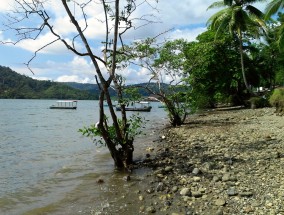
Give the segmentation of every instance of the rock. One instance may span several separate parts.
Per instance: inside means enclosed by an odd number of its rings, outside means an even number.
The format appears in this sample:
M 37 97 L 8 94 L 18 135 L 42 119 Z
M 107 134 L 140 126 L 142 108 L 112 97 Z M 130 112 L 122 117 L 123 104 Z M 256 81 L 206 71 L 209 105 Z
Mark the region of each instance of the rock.
M 172 166 L 168 166 L 166 167 L 165 168 L 165 172 L 169 172 L 173 170 L 173 167 Z
M 237 192 L 235 187 L 230 187 L 227 191 L 228 196 L 234 196 L 238 195 L 238 192 Z
M 174 192 L 174 193 L 178 191 L 178 187 L 177 186 L 173 186 L 172 188 L 172 192 Z
M 249 213 L 254 212 L 254 208 L 250 206 L 248 206 L 244 208 L 244 211 L 245 213 Z
M 193 197 L 198 198 L 202 197 L 202 193 L 199 191 L 192 191 L 191 194 Z
M 223 210 L 222 209 L 218 209 L 214 215 L 223 215 Z
M 212 180 L 214 182 L 222 181 L 220 180 L 223 179 L 219 176 L 214 176 Z
M 156 191 L 159 192 L 163 191 L 165 188 L 165 187 L 164 183 L 160 182 L 159 182 L 156 188 Z
M 191 192 L 192 191 L 188 188 L 182 188 L 180 192 L 180 195 L 185 196 L 190 196 Z
M 193 179 L 194 182 L 200 182 L 201 180 L 201 178 L 196 176 L 194 176 Z
M 159 178 L 164 178 L 164 175 L 162 174 L 157 174 L 156 176 Z
M 200 169 L 198 168 L 194 168 L 192 172 L 192 174 L 196 175 L 201 173 Z
M 225 173 L 222 177 L 222 181 L 225 182 L 229 181 L 231 176 L 230 173 Z
M 139 198 L 140 201 L 143 201 L 144 200 L 144 196 L 140 195 Z
M 156 213 L 156 209 L 152 206 L 150 206 L 146 208 L 146 213 Z
M 171 206 L 172 203 L 171 202 L 167 200 L 166 202 L 165 200 L 163 204 L 165 204 L 163 205 L 168 207 Z
M 98 178 L 97 183 L 100 184 L 104 183 L 104 180 L 103 179 L 99 179 Z
M 242 197 L 249 197 L 253 196 L 253 193 L 248 191 L 246 192 L 241 192 L 238 194 Z
M 156 191 L 152 188 L 150 188 L 145 191 L 149 194 L 150 194 L 155 192 Z
M 130 181 L 131 179 L 132 178 L 128 175 L 126 176 L 124 176 L 123 179 L 125 181 Z
M 220 199 L 215 200 L 214 204 L 217 206 L 223 206 L 227 203 L 226 202 L 224 199 L 220 198 Z

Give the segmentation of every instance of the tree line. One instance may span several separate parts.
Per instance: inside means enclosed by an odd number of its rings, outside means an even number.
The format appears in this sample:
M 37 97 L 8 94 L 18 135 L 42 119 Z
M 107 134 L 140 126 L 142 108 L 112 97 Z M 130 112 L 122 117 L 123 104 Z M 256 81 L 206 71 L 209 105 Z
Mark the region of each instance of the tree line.
M 49 81 L 44 81 L 36 80 L 26 76 L 19 74 L 7 67 L 0 66 L 0 98 L 5 99 L 76 99 L 85 100 L 94 99 L 98 99 L 98 93 L 96 92 L 91 93 L 85 90 L 80 90 L 66 85 L 66 84 Z

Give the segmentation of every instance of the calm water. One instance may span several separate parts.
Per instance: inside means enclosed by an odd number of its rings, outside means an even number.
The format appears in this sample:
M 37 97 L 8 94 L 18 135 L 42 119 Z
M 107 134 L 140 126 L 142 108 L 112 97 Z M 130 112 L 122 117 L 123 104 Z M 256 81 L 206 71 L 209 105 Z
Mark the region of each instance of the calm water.
M 81 136 L 78 129 L 96 122 L 98 118 L 98 101 L 79 101 L 77 110 L 56 110 L 47 108 L 55 102 L 51 100 L 0 100 L 0 214 L 6 215 L 21 214 L 106 214 L 101 211 L 113 206 L 113 210 L 118 210 L 115 214 L 119 214 L 128 203 L 120 198 L 125 198 L 132 186 L 138 186 L 142 170 L 136 171 L 133 175 L 133 183 L 126 184 L 122 179 L 123 173 L 116 172 L 111 159 L 106 148 L 96 146 L 89 138 Z M 152 103 L 153 108 L 150 113 L 139 113 L 147 119 L 146 135 L 138 137 L 135 143 L 135 158 L 140 160 L 147 145 L 157 138 L 157 128 L 166 123 L 166 114 L 163 109 L 158 108 L 159 103 Z M 106 182 L 101 185 L 95 183 L 100 177 Z M 120 213 L 125 214 L 125 211 Z

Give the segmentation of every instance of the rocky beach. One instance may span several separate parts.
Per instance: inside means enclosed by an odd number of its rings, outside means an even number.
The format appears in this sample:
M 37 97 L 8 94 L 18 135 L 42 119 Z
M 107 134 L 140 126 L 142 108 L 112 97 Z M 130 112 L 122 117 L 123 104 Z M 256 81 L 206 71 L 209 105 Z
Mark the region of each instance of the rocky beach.
M 140 211 L 133 212 L 133 214 L 148 214 L 191 215 L 195 214 L 208 215 L 236 214 L 279 215 L 284 214 L 284 184 L 283 180 L 284 174 L 284 116 L 276 116 L 274 108 L 263 108 L 265 109 L 212 110 L 189 117 L 185 125 L 175 128 L 165 128 L 160 135 L 160 140 L 153 143 L 153 147 L 148 149 L 145 160 L 139 166 L 145 166 L 152 169 L 143 180 L 145 184 L 145 190 L 138 190 L 134 191 Z

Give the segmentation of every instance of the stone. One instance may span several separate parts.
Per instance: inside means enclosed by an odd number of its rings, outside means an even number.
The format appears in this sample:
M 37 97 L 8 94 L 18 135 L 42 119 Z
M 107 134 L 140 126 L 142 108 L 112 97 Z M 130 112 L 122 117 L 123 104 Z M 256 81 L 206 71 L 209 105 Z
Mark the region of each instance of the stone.
M 156 213 L 156 209 L 152 206 L 150 206 L 146 208 L 146 213 Z
M 131 179 L 132 178 L 128 175 L 126 176 L 124 176 L 123 179 L 125 181 L 130 181 Z
M 172 192 L 177 192 L 178 191 L 178 187 L 177 186 L 173 186 L 172 188 Z
M 172 166 L 168 166 L 166 167 L 165 168 L 165 172 L 169 172 L 173 170 L 173 167 Z
M 191 190 L 188 188 L 182 188 L 180 192 L 180 195 L 185 196 L 190 196 L 191 194 Z
M 214 176 L 212 180 L 214 182 L 216 182 L 221 181 L 221 177 L 219 176 Z
M 200 169 L 198 168 L 194 168 L 192 172 L 192 174 L 196 175 L 201 173 Z
M 156 191 L 159 192 L 163 191 L 165 188 L 165 187 L 164 183 L 160 182 L 159 182 L 156 188 Z
M 225 173 L 222 177 L 222 181 L 225 182 L 229 181 L 231 176 L 230 173 Z
M 230 187 L 227 191 L 228 196 L 234 196 L 238 195 L 238 192 L 237 192 L 235 187 Z
M 216 206 L 223 206 L 227 203 L 226 202 L 224 199 L 220 198 L 221 199 L 216 199 L 214 203 Z
M 193 197 L 198 198 L 202 197 L 202 193 L 199 191 L 192 191 L 191 194 Z
M 248 191 L 246 192 L 241 192 L 238 194 L 242 197 L 249 197 L 253 196 L 253 193 Z
M 194 176 L 193 179 L 194 182 L 200 182 L 201 180 L 201 178 L 196 176 Z

